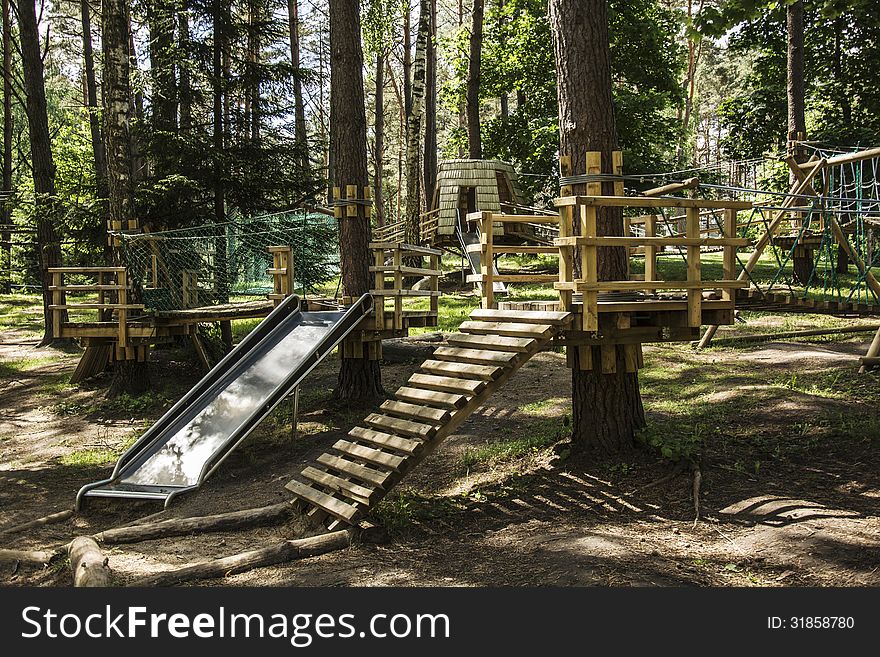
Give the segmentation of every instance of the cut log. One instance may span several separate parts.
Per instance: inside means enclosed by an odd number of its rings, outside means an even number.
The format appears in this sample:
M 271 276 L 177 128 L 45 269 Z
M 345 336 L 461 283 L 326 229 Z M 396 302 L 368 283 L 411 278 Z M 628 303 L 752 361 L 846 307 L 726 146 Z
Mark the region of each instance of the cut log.
M 124 544 L 201 532 L 234 530 L 267 524 L 284 519 L 297 513 L 293 502 L 283 502 L 278 504 L 226 513 L 196 517 L 170 519 L 153 523 L 125 526 L 105 531 L 95 535 L 94 539 L 105 544 Z
M 219 578 L 248 571 L 255 568 L 284 563 L 349 547 L 353 535 L 351 530 L 342 530 L 309 538 L 285 541 L 270 547 L 258 549 L 149 576 L 132 582 L 129 586 L 143 587 L 148 586 L 171 586 L 191 581 L 213 578 Z
M 7 549 L 0 549 L 0 563 L 18 563 L 30 565 L 47 565 L 64 554 L 63 549 L 52 551 L 44 551 L 40 550 L 34 551 Z
M 108 560 L 101 552 L 95 540 L 90 537 L 78 537 L 71 542 L 69 548 L 70 565 L 73 576 L 73 583 L 75 587 L 107 587 L 112 585 L 111 571 L 108 565 Z
M 0 530 L 0 535 L 5 535 L 15 533 L 19 533 L 37 527 L 55 523 L 62 522 L 73 517 L 75 512 L 72 508 L 67 510 L 58 512 L 15 526 L 6 529 Z

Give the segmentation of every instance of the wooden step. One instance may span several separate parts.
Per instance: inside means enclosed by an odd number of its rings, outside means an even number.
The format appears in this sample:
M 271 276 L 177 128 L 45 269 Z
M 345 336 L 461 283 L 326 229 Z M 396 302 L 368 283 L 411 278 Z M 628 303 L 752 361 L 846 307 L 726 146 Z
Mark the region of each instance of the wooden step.
M 419 438 L 426 439 L 434 435 L 437 429 L 435 426 L 375 413 L 372 413 L 363 422 L 375 428 L 391 433 Z
M 416 387 L 434 391 L 455 393 L 464 395 L 475 396 L 486 387 L 486 382 L 479 380 L 472 380 L 418 373 L 411 376 L 408 383 L 412 387 Z
M 494 322 L 511 322 L 537 324 L 547 324 L 555 326 L 565 326 L 571 321 L 571 313 L 552 311 L 526 311 L 510 310 L 476 309 L 470 313 L 470 319 L 479 321 Z
M 459 409 L 465 406 L 469 401 L 469 397 L 464 395 L 422 389 L 405 386 L 398 389 L 395 395 L 401 401 L 453 410 Z
M 553 326 L 546 324 L 534 324 L 514 322 L 500 322 L 466 321 L 459 326 L 459 331 L 466 334 L 489 335 L 523 338 L 532 338 L 541 340 L 551 338 L 556 330 Z
M 328 454 L 321 454 L 317 459 L 318 464 L 319 463 L 365 483 L 385 488 L 389 478 L 393 471 L 382 471 L 367 467 L 339 457 Z
M 380 409 L 388 414 L 408 419 L 412 419 L 438 425 L 445 423 L 451 416 L 448 410 L 440 409 L 399 401 L 394 401 L 388 400 L 381 404 Z
M 365 461 L 369 464 L 375 465 L 397 471 L 400 471 L 402 464 L 407 460 L 403 457 L 396 455 L 374 448 L 361 445 L 345 440 L 340 440 L 333 444 L 333 449 L 337 450 L 345 455 Z
M 356 502 L 365 506 L 369 506 L 379 491 L 364 486 L 310 466 L 303 470 L 301 474 L 304 478 L 321 485 L 351 499 Z
M 354 521 L 360 514 L 360 510 L 355 506 L 346 503 L 332 496 L 314 489 L 310 486 L 296 480 L 291 480 L 285 487 L 300 498 L 336 517 L 350 523 Z
M 481 349 L 485 350 L 506 352 L 529 353 L 536 347 L 538 341 L 534 339 L 491 335 L 474 335 L 457 333 L 447 336 L 447 343 L 452 346 L 457 347 Z
M 467 379 L 477 379 L 487 381 L 491 381 L 499 377 L 504 371 L 502 367 L 477 365 L 463 363 L 447 362 L 435 360 L 427 360 L 421 365 L 421 369 L 428 373 L 442 376 L 446 376 Z
M 408 454 L 414 454 L 421 450 L 423 442 L 416 440 L 361 427 L 355 427 L 347 434 L 360 441 L 370 443 L 388 449 L 393 449 Z
M 512 363 L 519 355 L 512 352 L 502 352 L 477 349 L 450 347 L 442 346 L 434 350 L 433 358 L 441 361 L 466 363 L 482 365 L 507 365 Z

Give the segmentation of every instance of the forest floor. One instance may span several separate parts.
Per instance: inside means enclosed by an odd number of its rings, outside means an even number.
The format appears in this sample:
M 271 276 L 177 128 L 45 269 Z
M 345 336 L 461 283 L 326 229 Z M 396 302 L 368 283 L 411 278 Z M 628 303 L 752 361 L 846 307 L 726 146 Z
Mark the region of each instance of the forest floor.
M 697 352 L 687 345 L 647 345 L 641 384 L 649 424 L 642 448 L 614 460 L 570 452 L 565 441 L 570 419 L 570 375 L 563 353 L 540 353 L 399 486 L 374 512 L 373 522 L 386 528 L 389 540 L 381 544 L 360 543 L 342 551 L 206 582 L 210 585 L 455 586 L 490 585 L 880 586 L 880 389 L 875 375 L 858 375 L 857 356 L 865 353 L 869 334 L 852 340 L 775 342 Z M 116 456 L 198 378 L 191 357 L 184 348 L 155 351 L 152 367 L 153 392 L 143 397 L 106 399 L 107 377 L 76 388 L 67 384 L 80 352 L 37 347 L 38 335 L 10 324 L 0 327 L 0 530 L 71 506 L 79 486 L 108 476 Z M 184 517 L 253 507 L 289 499 L 284 483 L 361 419 L 363 411 L 334 407 L 331 398 L 338 363 L 332 357 L 318 367 L 303 389 L 297 435 L 293 435 L 290 405 L 282 404 L 199 491 L 180 498 L 161 517 Z M 301 522 L 286 525 L 151 541 L 106 549 L 119 582 L 295 537 Z M 3 548 L 44 549 L 160 511 L 149 503 L 96 501 L 72 520 L 0 538 Z M 63 564 L 45 568 L 17 567 L 0 563 L 0 585 L 69 585 L 69 573 Z M 391 392 L 415 371 L 432 342 L 412 341 L 396 353 L 412 355 L 382 364 L 384 387 Z M 748 321 L 757 331 L 785 321 L 776 316 L 751 314 Z M 696 523 L 692 463 L 700 465 L 700 516 Z M 664 484 L 647 485 L 675 472 Z

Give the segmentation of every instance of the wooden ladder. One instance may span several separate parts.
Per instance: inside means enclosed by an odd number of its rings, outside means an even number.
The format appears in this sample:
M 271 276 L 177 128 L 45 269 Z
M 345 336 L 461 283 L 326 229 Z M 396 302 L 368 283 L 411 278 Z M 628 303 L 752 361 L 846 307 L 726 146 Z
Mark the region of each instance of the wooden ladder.
M 473 312 L 457 333 L 448 337 L 446 346 L 441 346 L 395 394 L 395 399 L 385 401 L 344 439 L 338 441 L 285 487 L 301 500 L 308 514 L 334 528 L 343 524 L 355 524 L 409 472 L 451 434 L 525 363 L 571 322 L 571 314 L 562 312 L 481 310 Z

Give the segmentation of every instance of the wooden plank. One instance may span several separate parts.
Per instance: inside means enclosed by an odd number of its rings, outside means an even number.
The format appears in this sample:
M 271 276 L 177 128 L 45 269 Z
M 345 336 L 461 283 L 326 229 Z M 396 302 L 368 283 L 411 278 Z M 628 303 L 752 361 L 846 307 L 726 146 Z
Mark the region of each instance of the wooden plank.
M 517 354 L 512 352 L 502 352 L 441 346 L 436 349 L 433 356 L 436 360 L 457 362 L 486 365 L 506 365 L 511 363 L 517 358 Z
M 349 504 L 327 494 L 314 489 L 312 487 L 297 480 L 291 480 L 285 487 L 295 495 L 300 498 L 336 517 L 350 523 L 360 516 L 361 512 L 357 507 Z
M 98 273 L 107 272 L 111 273 L 122 272 L 128 271 L 126 267 L 54 267 L 47 270 L 50 273 L 84 273 Z
M 571 319 L 571 314 L 566 312 L 546 311 L 520 311 L 485 309 L 475 309 L 469 317 L 473 320 L 492 322 L 514 321 L 521 323 L 528 323 L 547 324 L 555 326 L 563 326 L 568 324 Z
M 468 379 L 478 379 L 486 381 L 490 381 L 496 379 L 503 372 L 503 368 L 495 366 L 486 366 L 442 361 L 430 359 L 421 364 L 421 369 L 430 374 Z
M 718 246 L 727 246 L 744 247 L 752 244 L 752 240 L 744 238 L 676 237 L 631 237 L 609 236 L 587 237 L 575 236 L 554 239 L 554 243 L 557 247 L 564 246 L 574 247 L 579 246 L 600 246 L 637 247 L 650 245 L 655 247 L 662 246 L 703 246 L 707 247 Z
M 449 419 L 450 415 L 449 410 L 438 409 L 400 401 L 387 400 L 381 404 L 380 409 L 388 414 L 414 420 L 428 422 L 434 424 L 442 424 Z
M 471 274 L 467 276 L 467 282 L 476 283 L 480 283 L 484 285 L 489 285 L 490 281 L 509 283 L 540 283 L 553 282 L 558 280 L 558 276 L 554 274 L 482 274 Z
M 442 255 L 442 250 L 412 244 L 400 241 L 381 241 L 369 243 L 369 249 L 397 250 L 401 250 L 407 253 L 427 255 Z
M 401 296 L 426 297 L 441 296 L 441 291 L 423 290 L 411 290 L 379 289 L 375 289 L 370 291 L 370 294 L 374 296 L 391 297 Z
M 82 285 L 61 285 L 57 286 L 53 285 L 49 286 L 49 290 L 68 291 L 110 291 L 124 289 L 121 285 L 114 284 L 110 285 L 106 284 L 102 285 L 97 284 L 93 285 L 84 284 Z
M 391 433 L 419 438 L 426 439 L 432 436 L 436 433 L 437 427 L 432 425 L 412 421 L 376 413 L 368 415 L 363 422 L 375 428 Z
M 50 310 L 81 309 L 108 310 L 144 309 L 146 307 L 142 304 L 110 304 L 88 303 L 68 303 L 66 304 L 54 304 L 49 306 Z
M 374 448 L 361 445 L 342 439 L 335 442 L 332 448 L 344 454 L 367 462 L 367 463 L 394 470 L 399 472 L 406 459 L 404 457 L 388 453 Z
M 687 277 L 689 284 L 696 284 L 702 287 L 701 274 L 701 253 L 698 245 L 687 246 Z M 701 308 L 702 298 L 701 289 L 688 287 L 688 325 L 694 327 L 699 327 L 701 323 L 702 312 Z M 686 232 L 688 238 L 699 238 L 700 220 L 698 208 L 688 208 L 686 212 Z
M 399 272 L 405 275 L 434 276 L 438 276 L 442 274 L 442 272 L 438 270 L 428 268 L 410 267 L 406 266 L 382 265 L 380 266 L 371 266 L 369 269 L 371 273 L 390 273 Z
M 447 343 L 455 347 L 476 348 L 493 351 L 528 353 L 532 351 L 537 344 L 537 340 L 526 338 L 485 335 L 473 335 L 458 333 L 447 336 Z
M 643 281 L 609 281 L 593 283 L 581 281 L 570 283 L 555 283 L 554 288 L 558 290 L 587 291 L 617 291 L 642 290 L 647 288 L 658 289 L 684 290 L 691 289 L 702 289 L 707 290 L 731 288 L 732 289 L 749 287 L 750 281 L 734 280 L 706 280 L 704 281 L 653 281 L 649 282 Z
M 315 460 L 319 463 L 348 476 L 369 484 L 385 488 L 392 471 L 381 471 L 335 456 L 328 454 L 322 454 Z
M 482 335 L 495 335 L 509 337 L 544 339 L 551 337 L 555 330 L 552 326 L 545 324 L 535 324 L 512 322 L 507 323 L 501 322 L 465 321 L 459 326 L 459 330 L 463 333 Z
M 595 195 L 591 196 L 571 196 L 554 199 L 554 204 L 558 207 L 570 205 L 579 205 L 595 207 L 629 207 L 652 208 L 669 207 L 686 208 L 723 209 L 727 208 L 741 210 L 752 209 L 753 205 L 750 201 L 740 201 L 661 197 L 624 197 Z
M 339 494 L 343 495 L 364 506 L 369 506 L 377 495 L 379 491 L 372 489 L 310 466 L 308 466 L 302 471 L 301 475 L 305 478 L 329 489 Z
M 408 454 L 414 454 L 421 450 L 423 443 L 418 440 L 403 437 L 357 426 L 351 429 L 347 434 L 360 441 L 365 442 L 388 449 L 396 450 Z
M 478 394 L 486 387 L 486 382 L 479 380 L 473 380 L 419 373 L 411 375 L 408 383 L 413 387 L 415 387 L 442 392 L 447 392 L 464 395 L 472 396 Z
M 468 401 L 468 397 L 463 395 L 403 386 L 396 391 L 395 396 L 400 400 L 407 402 L 432 406 L 449 409 L 458 409 L 464 407 Z

